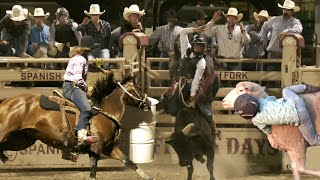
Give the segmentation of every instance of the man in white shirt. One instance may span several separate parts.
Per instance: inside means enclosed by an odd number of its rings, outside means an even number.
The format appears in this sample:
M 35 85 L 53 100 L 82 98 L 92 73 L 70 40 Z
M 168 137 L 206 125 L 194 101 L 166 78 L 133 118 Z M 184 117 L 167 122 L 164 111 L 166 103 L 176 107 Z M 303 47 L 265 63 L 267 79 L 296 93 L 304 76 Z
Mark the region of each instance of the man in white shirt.
M 208 36 L 214 36 L 216 39 L 218 47 L 218 57 L 223 58 L 242 58 L 242 49 L 245 44 L 249 44 L 251 40 L 249 34 L 245 32 L 244 26 L 241 21 L 237 26 L 237 23 L 242 19 L 243 15 L 242 13 L 238 14 L 238 9 L 230 7 L 227 14 L 225 14 L 221 11 L 216 11 L 213 16 L 211 21 L 207 23 L 207 28 L 204 33 Z M 221 17 L 221 13 L 225 16 L 227 20 L 227 24 L 223 25 L 214 25 Z M 229 67 L 230 70 L 236 70 L 241 67 L 239 67 L 238 63 L 230 66 Z

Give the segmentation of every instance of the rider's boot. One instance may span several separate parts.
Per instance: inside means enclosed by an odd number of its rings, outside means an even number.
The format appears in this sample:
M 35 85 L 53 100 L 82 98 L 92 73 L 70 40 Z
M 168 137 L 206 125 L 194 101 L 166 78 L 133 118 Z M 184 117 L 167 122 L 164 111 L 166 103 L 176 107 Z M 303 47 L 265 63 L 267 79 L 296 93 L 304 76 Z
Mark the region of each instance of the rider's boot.
M 303 94 L 312 93 L 319 92 L 320 91 L 320 87 L 311 85 L 309 84 L 305 84 L 306 88 L 304 92 L 303 93 Z
M 98 140 L 99 139 L 95 136 L 87 136 L 87 130 L 83 129 L 79 129 L 81 130 L 78 130 L 77 134 L 78 140 L 78 145 L 90 145 L 97 142 Z

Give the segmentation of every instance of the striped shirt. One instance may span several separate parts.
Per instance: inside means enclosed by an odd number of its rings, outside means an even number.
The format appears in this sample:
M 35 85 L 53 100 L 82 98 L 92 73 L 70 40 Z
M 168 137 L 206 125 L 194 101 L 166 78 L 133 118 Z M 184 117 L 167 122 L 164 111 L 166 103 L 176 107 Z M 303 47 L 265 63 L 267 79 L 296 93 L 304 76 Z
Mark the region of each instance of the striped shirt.
M 233 31 L 230 35 L 227 27 L 227 23 L 226 25 L 219 25 L 215 26 L 215 24 L 211 19 L 211 21 L 207 23 L 207 28 L 205 32 L 207 36 L 209 36 L 213 35 L 216 39 L 218 47 L 218 56 L 224 57 L 227 58 L 241 58 L 242 56 L 242 48 L 245 44 L 249 44 L 251 40 L 250 37 L 247 32 L 245 32 L 241 33 L 240 26 L 236 24 Z
M 161 52 L 166 52 L 166 53 L 175 51 L 174 50 L 174 43 L 177 36 L 179 35 L 182 28 L 183 27 L 178 26 L 175 26 L 171 28 L 169 28 L 169 25 L 165 25 L 158 27 L 151 35 L 149 38 L 149 44 L 152 45 L 159 41 L 158 47 Z
M 268 38 L 268 33 L 271 32 L 271 38 L 269 43 L 267 47 L 267 51 L 278 52 L 282 52 L 282 47 L 281 49 L 280 44 L 279 33 L 283 32 L 288 33 L 301 33 L 303 29 L 301 22 L 297 19 L 293 17 L 290 18 L 286 20 L 281 16 L 277 16 L 273 17 L 264 23 L 260 32 L 261 40 L 263 44 L 267 44 Z
M 100 19 L 99 21 L 100 23 L 100 28 L 98 31 L 92 21 L 90 20 L 88 24 L 86 25 L 84 25 L 80 24 L 77 29 L 77 30 L 82 32 L 84 34 L 82 35 L 92 36 L 94 40 L 95 43 L 99 43 L 99 48 L 102 49 L 109 49 L 110 51 L 111 35 L 111 28 L 110 24 L 106 21 Z

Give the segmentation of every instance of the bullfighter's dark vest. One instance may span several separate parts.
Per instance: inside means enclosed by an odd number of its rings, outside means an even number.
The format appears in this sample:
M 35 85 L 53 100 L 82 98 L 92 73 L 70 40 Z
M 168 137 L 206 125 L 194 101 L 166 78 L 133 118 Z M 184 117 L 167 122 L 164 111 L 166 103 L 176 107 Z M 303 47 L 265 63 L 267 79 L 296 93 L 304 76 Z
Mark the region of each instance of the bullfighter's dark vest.
M 55 41 L 65 44 L 65 43 L 70 42 L 70 46 L 76 46 L 78 45 L 78 41 L 73 30 L 72 29 L 72 22 L 74 21 L 69 21 L 68 24 L 64 25 L 61 24 L 55 25 Z
M 196 71 L 197 67 L 196 68 L 197 62 L 203 57 L 197 57 L 190 58 L 190 56 L 186 56 L 180 60 L 179 70 L 178 70 L 179 75 L 187 78 L 188 79 L 193 79 L 194 76 Z

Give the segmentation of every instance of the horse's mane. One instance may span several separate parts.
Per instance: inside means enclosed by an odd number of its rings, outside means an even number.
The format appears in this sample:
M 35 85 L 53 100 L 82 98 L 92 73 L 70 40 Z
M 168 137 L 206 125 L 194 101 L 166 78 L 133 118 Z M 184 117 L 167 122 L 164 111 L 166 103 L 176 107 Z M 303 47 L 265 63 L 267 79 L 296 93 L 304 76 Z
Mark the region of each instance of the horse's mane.
M 100 104 L 100 103 L 104 97 L 109 95 L 110 94 L 116 89 L 118 85 L 116 81 L 114 79 L 114 74 L 112 73 L 107 76 L 108 77 L 100 78 L 98 79 L 95 84 L 92 91 L 91 98 L 92 101 L 94 105 L 96 105 Z M 132 81 L 134 79 L 132 76 L 128 76 L 121 81 L 121 84 L 124 84 L 128 82 L 128 81 Z

